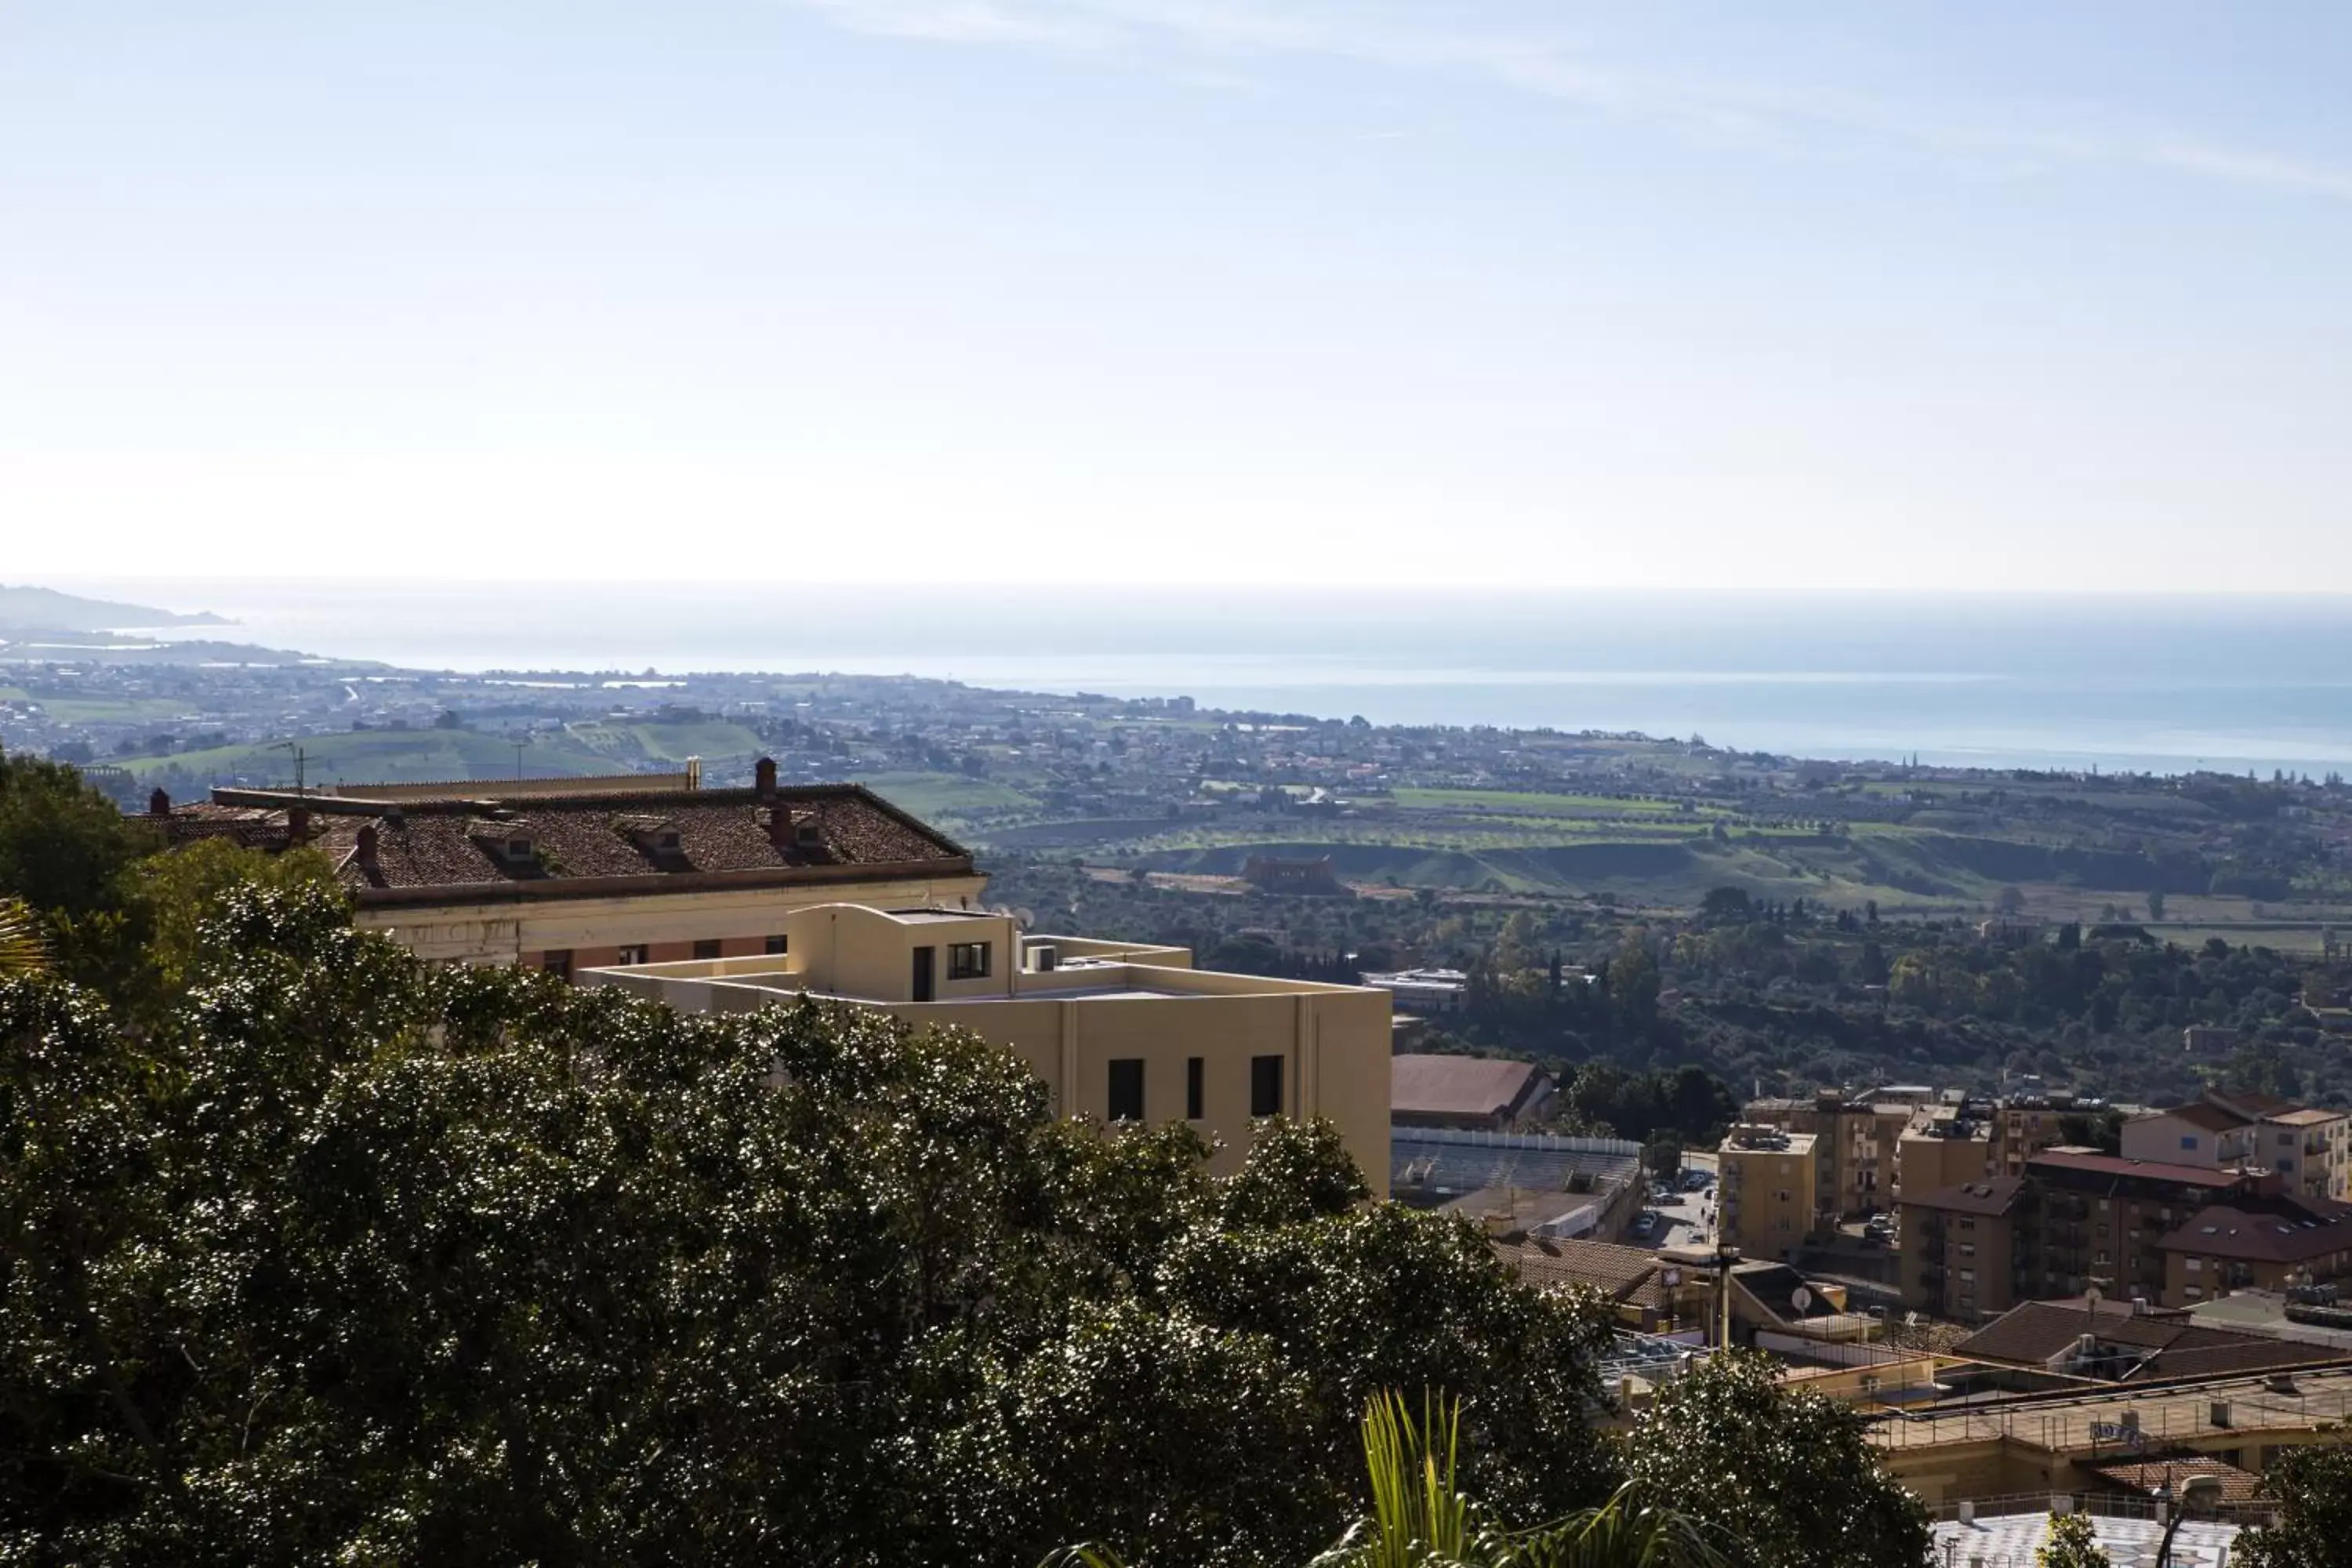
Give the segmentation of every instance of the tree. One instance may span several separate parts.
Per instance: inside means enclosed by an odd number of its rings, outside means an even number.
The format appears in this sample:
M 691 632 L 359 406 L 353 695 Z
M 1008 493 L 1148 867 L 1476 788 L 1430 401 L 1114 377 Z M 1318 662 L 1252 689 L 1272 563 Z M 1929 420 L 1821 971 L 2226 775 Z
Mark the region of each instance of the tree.
M 2231 1561 L 2246 1568 L 2352 1568 L 2352 1443 L 2340 1438 L 2332 1442 L 2273 1450 L 2260 1491 L 2279 1505 L 2276 1524 L 2242 1534 Z
M 2048 1527 L 2046 1544 L 2035 1551 L 2035 1568 L 2113 1568 L 2112 1558 L 2096 1542 L 2095 1528 L 2087 1515 L 2076 1513 L 2053 1517 Z
M 1862 1419 L 1849 1407 L 1818 1394 L 1787 1393 L 1770 1358 L 1753 1352 L 1716 1353 L 1656 1392 L 1634 1427 L 1627 1447 L 1632 1483 L 1654 1496 L 1671 1497 L 1688 1515 L 1742 1542 L 1743 1562 L 1759 1568 L 1794 1568 L 1866 1563 L 1877 1568 L 1925 1563 L 1932 1534 L 1922 1504 L 1883 1470 L 1864 1436 Z
M 2161 889 L 2150 890 L 2147 897 L 2146 903 L 2149 917 L 2152 921 L 2161 922 L 2165 918 L 2166 896 Z
M 1710 889 L 1703 898 L 1700 909 L 1702 918 L 1719 922 L 1745 921 L 1753 916 L 1752 900 L 1746 890 L 1735 886 L 1724 886 Z
M 157 840 L 143 822 L 127 818 L 110 800 L 86 784 L 72 767 L 37 758 L 0 756 L 0 896 L 15 897 L 45 916 L 79 919 L 107 908 L 114 898 L 120 874 L 134 860 L 156 847 Z
M 2021 912 L 2027 905 L 2022 890 L 2013 885 L 2003 885 L 1996 897 L 1996 909 L 2001 915 L 2013 916 Z
M 0 983 L 0 1557 L 38 1563 L 668 1561 L 1025 1564 L 1062 1540 L 1155 1546 L 1173 1563 L 1293 1568 L 1358 1512 L 1357 1415 L 1381 1388 L 1438 1388 L 1461 1400 L 1465 1477 L 1503 1528 L 1528 1527 L 1605 1499 L 1615 1476 L 1589 1420 L 1606 1326 L 1581 1306 L 1518 1283 L 1469 1224 L 1360 1200 L 1364 1185 L 1328 1129 L 1270 1124 L 1234 1178 L 1212 1180 L 1197 1137 L 1181 1124 L 1106 1134 L 1051 1117 L 1041 1088 L 1012 1055 L 956 1032 L 917 1034 L 876 1015 L 820 1005 L 701 1017 L 517 971 L 436 967 L 352 926 L 341 894 L 311 877 L 209 879 L 202 864 L 160 874 L 195 882 L 184 970 L 133 1026 L 100 993 L 61 980 Z

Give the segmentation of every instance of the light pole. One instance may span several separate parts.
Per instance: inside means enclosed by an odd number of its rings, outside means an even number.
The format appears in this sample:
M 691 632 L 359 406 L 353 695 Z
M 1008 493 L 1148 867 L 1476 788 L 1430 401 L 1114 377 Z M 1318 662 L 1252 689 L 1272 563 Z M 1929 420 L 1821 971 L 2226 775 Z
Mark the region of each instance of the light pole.
M 1738 1247 L 1719 1240 L 1715 1248 L 1717 1266 L 1717 1287 L 1719 1297 L 1719 1350 L 1729 1351 L 1732 1342 L 1731 1283 L 1732 1269 L 1741 1256 Z

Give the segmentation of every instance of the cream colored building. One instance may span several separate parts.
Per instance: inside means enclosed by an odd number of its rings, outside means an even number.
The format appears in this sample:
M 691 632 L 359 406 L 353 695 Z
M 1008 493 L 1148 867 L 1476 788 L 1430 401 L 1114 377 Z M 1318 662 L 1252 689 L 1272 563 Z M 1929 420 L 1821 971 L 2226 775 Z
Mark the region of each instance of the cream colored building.
M 1732 1128 L 1717 1150 L 1721 1239 L 1735 1246 L 1748 1258 L 1785 1261 L 1817 1231 L 1833 1225 L 1837 1214 L 1820 1201 L 1820 1152 L 1817 1135 L 1769 1126 L 1743 1124 Z
M 159 790 L 149 809 L 174 844 L 216 837 L 273 851 L 301 846 L 324 855 L 354 900 L 356 923 L 394 936 L 422 956 L 442 962 L 516 964 L 563 973 L 615 964 L 764 954 L 781 943 L 790 910 L 846 900 L 885 906 L 976 907 L 986 885 L 969 851 L 860 785 L 778 786 L 774 763 L 761 760 L 751 788 L 703 789 L 698 768 L 680 774 L 391 785 L 343 785 L 320 792 L 215 788 L 209 802 L 174 807 Z
M 1999 1173 L 2000 1158 L 1990 1121 L 1955 1116 L 1939 1109 L 1919 1110 L 1897 1141 L 1895 1197 L 1898 1205 L 1906 1194 L 1937 1192 L 1948 1187 L 1981 1182 Z
M 779 917 L 777 952 L 583 969 L 580 984 L 617 986 L 687 1011 L 737 1012 L 810 995 L 878 1009 L 918 1025 L 956 1025 L 1013 1051 L 1049 1089 L 1056 1112 L 1106 1122 L 1186 1121 L 1223 1145 L 1211 1168 L 1223 1174 L 1237 1169 L 1259 1117 L 1324 1118 L 1334 1123 L 1375 1193 L 1386 1196 L 1389 1174 L 1391 997 L 1381 990 L 1195 970 L 1188 950 L 1024 933 L 1013 917 L 942 908 L 887 909 L 838 903 L 791 910 Z

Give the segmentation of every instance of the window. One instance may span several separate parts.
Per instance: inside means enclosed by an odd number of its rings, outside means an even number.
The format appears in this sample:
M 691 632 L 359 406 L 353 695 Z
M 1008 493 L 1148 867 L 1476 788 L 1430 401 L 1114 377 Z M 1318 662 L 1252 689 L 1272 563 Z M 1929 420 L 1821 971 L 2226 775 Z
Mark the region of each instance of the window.
M 2196 1258 L 2190 1258 L 2185 1260 L 2185 1271 L 2193 1274 L 2202 1272 L 2202 1260 Z
M 1976 1279 L 1975 1270 L 1968 1268 L 1963 1268 L 1958 1271 L 1958 1281 L 1964 1284 L 1973 1284 Z
M 697 940 L 693 945 L 693 957 L 697 960 L 715 960 L 720 956 L 721 943 L 718 939 Z
M 507 854 L 509 858 L 519 861 L 530 859 L 532 856 L 532 847 L 531 840 L 526 837 L 516 837 L 509 840 L 507 844 Z
M 1141 1121 L 1144 1118 L 1144 1061 L 1140 1058 L 1115 1058 L 1108 1062 L 1108 1119 L 1112 1121 Z
M 2183 1294 L 2186 1299 L 2192 1300 L 2202 1299 L 2203 1292 L 2199 1286 L 2184 1286 Z
M 1976 1249 L 1973 1243 L 1960 1243 L 1958 1248 L 1959 1256 L 1968 1258 L 1975 1258 Z
M 992 942 L 951 943 L 949 948 L 949 967 L 948 977 L 951 982 L 987 978 L 992 971 Z
M 1186 1083 L 1186 1118 L 1197 1121 L 1204 1117 L 1204 1059 L 1199 1056 L 1187 1058 Z
M 1278 1055 L 1253 1057 L 1251 1064 L 1251 1113 L 1254 1118 L 1283 1114 L 1283 1079 L 1284 1058 Z
M 2185 1151 L 2196 1151 L 2199 1147 L 2199 1138 L 2193 1134 L 2180 1136 L 2179 1144 L 2180 1148 Z
M 542 972 L 568 982 L 571 976 L 573 955 L 572 950 L 551 950 L 542 955 L 541 966 Z
M 1971 1295 L 1963 1294 L 1958 1299 L 1959 1307 L 1964 1311 L 1972 1311 L 1975 1307 L 1975 1298 Z
M 1977 1226 L 1974 1217 L 1965 1216 L 1958 1220 L 1958 1229 L 1965 1231 L 1971 1231 Z
M 644 944 L 622 945 L 618 950 L 617 963 L 624 966 L 643 964 L 648 962 L 649 949 Z
M 783 955 L 789 952 L 788 937 L 782 934 L 775 934 L 765 937 L 763 951 L 767 955 Z

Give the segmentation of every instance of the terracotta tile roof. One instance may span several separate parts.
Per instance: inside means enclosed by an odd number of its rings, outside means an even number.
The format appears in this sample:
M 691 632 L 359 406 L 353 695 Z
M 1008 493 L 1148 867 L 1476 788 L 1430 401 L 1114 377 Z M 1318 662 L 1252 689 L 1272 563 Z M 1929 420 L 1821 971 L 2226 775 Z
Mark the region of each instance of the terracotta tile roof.
M 498 796 L 486 782 L 472 797 L 392 803 L 319 795 L 299 803 L 309 820 L 306 841 L 327 855 L 361 901 L 411 902 L 528 890 L 540 896 L 664 890 L 663 879 L 698 874 L 674 889 L 709 886 L 704 879 L 761 882 L 853 880 L 862 868 L 886 868 L 932 876 L 971 872 L 970 851 L 857 785 L 798 786 L 763 795 L 754 789 Z M 289 843 L 291 799 L 264 792 L 222 791 L 233 799 L 172 808 L 168 835 L 173 843 L 222 836 L 275 850 Z M 778 806 L 794 828 L 813 826 L 814 834 L 772 833 L 767 821 Z M 649 819 L 678 833 L 677 848 L 664 848 L 645 827 Z M 361 864 L 361 832 L 373 829 L 373 865 Z M 514 837 L 530 842 L 528 858 L 509 858 L 502 846 Z
M 1953 1353 L 1971 1359 L 2041 1368 L 2089 1331 L 2101 1345 L 2119 1347 L 2137 1363 L 2111 1381 L 2148 1382 L 2248 1373 L 2340 1363 L 2349 1358 L 2338 1347 L 2202 1327 L 2176 1313 L 2135 1313 L 2127 1306 L 2103 1304 L 2095 1311 L 2079 1300 L 2024 1302 L 1953 1346 Z
M 2174 1119 L 2208 1131 L 2224 1133 L 2251 1124 L 2252 1118 L 2241 1115 L 2222 1107 L 2201 1100 L 2148 1113 L 2149 1120 L 2159 1117 Z
M 2129 1494 L 2143 1499 L 2160 1487 L 2168 1486 L 2176 1495 L 2189 1476 L 2210 1475 L 2222 1481 L 2221 1501 L 2226 1505 L 2255 1501 L 2262 1477 L 2202 1453 L 2189 1452 L 2175 1456 L 2095 1461 L 2076 1458 L 2075 1467 Z
M 1981 1215 L 1997 1215 L 2008 1213 L 2015 1204 L 2023 1183 L 2021 1177 L 2004 1176 L 1932 1190 L 1915 1195 L 1906 1193 L 1896 1206 Z
M 1392 1058 L 1391 1078 L 1392 1115 L 1487 1117 L 1517 1111 L 1537 1092 L 1536 1079 L 1542 1076 L 1538 1068 L 1525 1062 L 1456 1056 L 1403 1054 Z
M 2053 1149 L 2029 1157 L 2028 1171 L 2067 1172 L 2118 1177 L 2131 1177 L 2214 1189 L 2231 1188 L 2242 1180 L 2237 1173 L 2212 1168 L 2136 1160 L 2098 1153 L 2063 1152 Z
M 1668 1293 L 1657 1278 L 1661 1266 L 1654 1253 L 1638 1247 L 1587 1240 L 1536 1237 L 1522 1245 L 1496 1244 L 1496 1254 L 1528 1283 L 1545 1287 L 1593 1289 L 1612 1300 L 1651 1306 L 1664 1306 Z
M 2297 1262 L 2352 1249 L 2352 1205 L 2330 1200 L 2284 1195 L 2242 1198 L 2204 1207 L 2160 1240 L 2158 1246 L 2168 1252 L 2256 1261 Z

